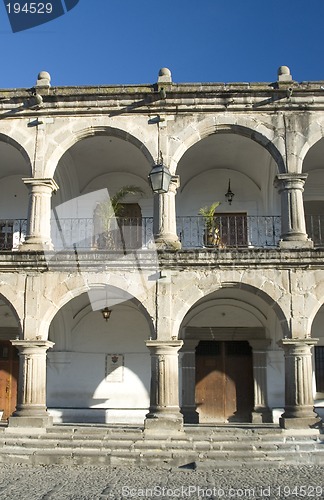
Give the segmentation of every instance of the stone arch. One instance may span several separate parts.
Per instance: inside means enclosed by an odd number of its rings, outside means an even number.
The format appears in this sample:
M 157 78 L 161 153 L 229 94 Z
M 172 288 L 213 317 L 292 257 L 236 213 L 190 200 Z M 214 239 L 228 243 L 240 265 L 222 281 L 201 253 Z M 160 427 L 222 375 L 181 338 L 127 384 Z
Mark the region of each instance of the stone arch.
M 20 134 L 19 141 L 8 135 L 1 132 L 0 133 L 0 143 L 3 142 L 10 145 L 16 149 L 21 154 L 25 161 L 28 168 L 30 177 L 32 176 L 32 161 L 27 151 L 22 145 L 21 143 L 23 139 L 26 139 Z
M 310 122 L 309 126 L 306 130 L 304 134 L 305 141 L 303 147 L 301 148 L 299 160 L 301 166 L 300 171 L 302 171 L 302 166 L 304 161 L 307 154 L 314 145 L 324 137 L 324 117 L 320 118 L 316 118 L 318 120 Z
M 50 324 L 56 315 L 62 307 L 75 298 L 79 297 L 79 296 L 92 290 L 98 289 L 106 286 L 121 290 L 129 295 L 129 300 L 133 302 L 146 319 L 151 333 L 152 338 L 154 338 L 155 331 L 150 313 L 142 302 L 133 294 L 126 291 L 113 280 L 113 282 L 106 282 L 102 281 L 95 283 L 88 284 L 84 283 L 77 286 L 73 286 L 69 289 L 67 281 L 64 286 L 65 292 L 64 294 L 58 293 L 58 289 L 62 286 L 59 284 L 53 290 L 53 296 L 59 296 L 59 300 L 55 302 L 49 299 L 48 306 L 45 310 L 45 313 L 41 319 L 39 333 L 45 341 L 47 338 Z M 73 278 L 70 279 L 73 283 Z
M 94 136 L 112 136 L 129 142 L 139 149 L 150 164 L 154 163 L 153 157 L 147 146 L 139 139 L 135 135 L 131 134 L 125 130 L 119 128 L 107 126 L 100 126 L 96 127 L 89 127 L 72 133 L 70 130 L 65 130 L 65 135 L 68 131 L 69 133 L 67 138 L 61 142 L 57 142 L 53 152 L 48 159 L 45 171 L 43 176 L 50 178 L 54 176 L 57 165 L 62 156 L 74 145 L 81 140 Z
M 324 305 L 324 283 L 319 276 L 319 282 L 312 291 L 309 295 L 309 307 L 305 314 L 307 314 L 307 319 L 308 327 L 307 332 L 311 332 L 313 325 L 315 319 L 320 310 Z
M 182 157 L 188 149 L 200 141 L 209 136 L 215 134 L 224 133 L 241 135 L 256 142 L 268 151 L 275 161 L 278 167 L 278 173 L 286 173 L 285 156 L 285 152 L 283 140 L 275 135 L 275 129 L 271 126 L 260 123 L 256 124 L 255 120 L 244 117 L 233 116 L 231 120 L 230 117 L 215 118 L 204 120 L 198 124 L 196 128 L 189 127 L 185 130 L 183 138 L 180 137 L 181 144 L 176 149 L 170 162 L 170 166 L 172 173 L 176 173 L 176 169 L 179 162 Z
M 291 336 L 288 320 L 283 310 L 274 297 L 255 286 L 247 282 L 229 281 L 225 281 L 211 289 L 209 285 L 205 290 L 195 288 L 192 288 L 192 292 L 195 290 L 196 293 L 191 293 L 190 296 L 190 301 L 188 300 L 179 307 L 178 304 L 178 313 L 174 323 L 175 327 L 174 331 L 178 331 L 178 336 L 181 332 L 181 326 L 186 315 L 198 301 L 219 290 L 229 287 L 242 290 L 258 296 L 267 304 L 272 308 L 278 319 L 282 329 L 283 337 L 288 338 Z
M 7 286 L 2 286 L 0 296 L 0 300 L 1 300 L 8 306 L 14 317 L 17 323 L 17 325 L 19 333 L 19 338 L 22 339 L 23 337 L 22 324 L 23 318 L 23 314 L 19 315 L 18 309 L 14 304 L 15 298 L 16 300 L 17 294 L 12 289 Z

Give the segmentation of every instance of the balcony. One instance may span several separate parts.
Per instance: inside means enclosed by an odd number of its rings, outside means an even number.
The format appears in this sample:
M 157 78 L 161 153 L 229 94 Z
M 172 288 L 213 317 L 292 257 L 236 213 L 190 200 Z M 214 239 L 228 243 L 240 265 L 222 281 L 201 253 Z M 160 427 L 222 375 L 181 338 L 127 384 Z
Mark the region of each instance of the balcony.
M 183 249 L 216 248 L 274 248 L 278 246 L 281 230 L 281 216 L 258 216 L 230 215 L 215 216 L 213 225 L 214 233 L 214 241 L 208 242 L 206 238 L 204 217 L 200 216 L 189 216 L 177 217 L 177 231 Z M 153 239 L 153 218 L 148 216 L 143 218 L 124 218 L 114 219 L 114 225 L 108 236 L 98 230 L 93 218 L 83 218 L 77 219 L 67 218 L 51 221 L 52 237 L 53 244 L 56 251 L 80 249 L 88 250 L 131 249 L 148 248 Z M 26 219 L 1 219 L 0 224 L 0 250 L 17 251 L 19 247 L 25 240 L 27 225 Z M 306 228 L 308 236 L 313 241 L 316 248 L 324 247 L 324 215 L 306 215 Z
M 221 248 L 272 248 L 278 245 L 281 229 L 279 216 L 248 216 L 240 214 L 238 215 L 223 215 L 214 217 L 213 229 L 214 237 L 212 241 L 207 241 L 204 218 L 200 216 L 191 216 L 177 217 L 177 231 L 183 249 L 191 249 L 208 247 Z M 78 219 L 66 218 L 51 221 L 52 242 L 56 251 L 80 249 L 89 250 L 132 250 L 142 248 L 148 248 L 153 239 L 153 218 L 148 216 L 143 218 L 122 218 L 114 219 L 109 233 L 101 232 L 94 218 L 82 218 Z M 0 250 L 17 250 L 25 238 L 27 224 L 26 220 L 9 219 L 0 221 Z M 324 237 L 324 231 L 318 221 L 312 219 L 312 225 L 317 242 L 321 242 Z

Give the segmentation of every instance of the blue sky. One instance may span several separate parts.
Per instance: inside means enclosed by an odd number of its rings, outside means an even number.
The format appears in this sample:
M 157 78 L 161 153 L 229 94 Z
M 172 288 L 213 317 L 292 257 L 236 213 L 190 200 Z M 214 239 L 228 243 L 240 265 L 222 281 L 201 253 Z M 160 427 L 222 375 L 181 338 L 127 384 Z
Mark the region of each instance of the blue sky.
M 323 47 L 324 0 L 244 0 L 154 0 L 79 0 L 78 5 L 63 16 L 41 26 L 17 33 L 12 33 L 3 2 L 0 3 L 0 26 L 1 56 L 0 88 L 29 87 L 35 85 L 38 71 L 45 70 L 51 73 L 53 86 L 155 83 L 160 66 L 170 67 L 174 82 L 228 82 L 275 81 L 279 65 L 288 65 L 295 81 L 324 80 Z

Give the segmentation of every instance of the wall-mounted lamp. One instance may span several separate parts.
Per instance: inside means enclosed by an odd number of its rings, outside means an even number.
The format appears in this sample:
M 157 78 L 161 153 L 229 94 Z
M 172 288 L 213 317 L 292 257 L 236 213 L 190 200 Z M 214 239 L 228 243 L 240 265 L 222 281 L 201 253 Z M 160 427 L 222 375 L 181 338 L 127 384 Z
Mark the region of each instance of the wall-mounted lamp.
M 163 163 L 161 159 L 158 163 L 153 166 L 151 171 L 148 177 L 152 189 L 154 193 L 158 193 L 159 194 L 168 192 L 171 179 L 171 174 L 169 170 Z
M 230 180 L 229 178 L 228 189 L 225 195 L 225 197 L 226 197 L 229 204 L 230 206 L 232 203 L 233 199 L 235 195 L 233 195 L 235 194 L 231 191 Z
M 103 316 L 103 317 L 107 322 L 110 317 L 112 311 L 107 307 L 105 307 L 101 312 Z

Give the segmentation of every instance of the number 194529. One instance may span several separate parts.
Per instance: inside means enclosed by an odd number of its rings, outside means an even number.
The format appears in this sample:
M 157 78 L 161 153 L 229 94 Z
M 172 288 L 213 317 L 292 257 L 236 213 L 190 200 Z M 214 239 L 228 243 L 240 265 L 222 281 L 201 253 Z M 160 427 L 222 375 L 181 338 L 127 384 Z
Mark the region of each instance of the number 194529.
M 51 14 L 53 10 L 53 6 L 51 2 L 46 3 L 34 2 L 27 2 L 21 5 L 20 3 L 16 2 L 9 2 L 6 6 L 9 14 L 19 14 L 23 13 L 26 14 Z

